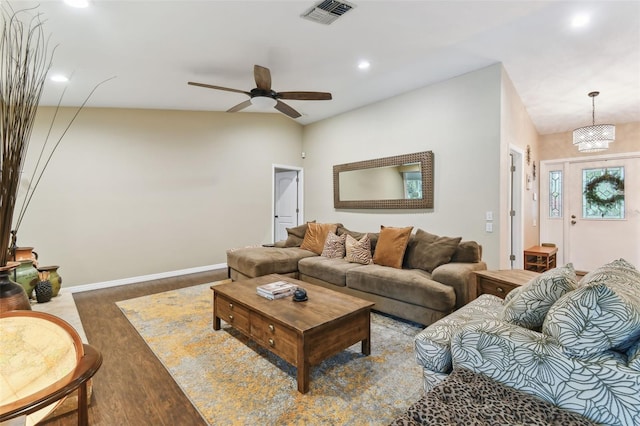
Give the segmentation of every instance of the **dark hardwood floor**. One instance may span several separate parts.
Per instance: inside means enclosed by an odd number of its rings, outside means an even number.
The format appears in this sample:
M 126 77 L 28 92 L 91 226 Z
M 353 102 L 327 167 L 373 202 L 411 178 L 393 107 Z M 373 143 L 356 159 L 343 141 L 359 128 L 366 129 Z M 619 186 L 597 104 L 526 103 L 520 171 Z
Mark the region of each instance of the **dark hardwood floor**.
M 227 270 L 219 270 L 92 291 L 73 293 L 88 341 L 103 354 L 103 365 L 94 377 L 92 402 L 89 408 L 89 421 L 91 425 L 113 426 L 119 425 L 207 425 L 200 415 L 115 304 L 118 301 L 219 280 L 227 278 Z M 45 422 L 47 426 L 65 426 L 77 424 L 76 411 Z

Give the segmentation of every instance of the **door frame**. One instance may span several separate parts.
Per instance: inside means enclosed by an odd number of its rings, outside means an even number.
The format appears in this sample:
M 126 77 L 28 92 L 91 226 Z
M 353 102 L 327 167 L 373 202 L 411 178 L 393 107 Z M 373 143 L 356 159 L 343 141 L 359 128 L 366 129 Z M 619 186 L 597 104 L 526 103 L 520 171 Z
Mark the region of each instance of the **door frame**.
M 510 210 L 506 212 L 509 222 L 509 227 L 508 246 L 510 250 L 509 257 L 509 262 L 511 269 L 522 269 L 524 266 L 523 252 L 524 228 L 524 197 L 523 197 L 526 174 L 524 172 L 525 153 L 523 149 L 514 145 L 510 145 L 509 154 L 513 159 L 513 164 L 515 167 L 515 172 L 513 172 L 513 184 L 511 179 L 509 179 L 508 192 L 509 208 L 515 212 L 512 217 Z M 512 174 L 509 170 L 510 178 Z M 510 259 L 513 254 L 513 260 Z M 511 161 L 509 166 L 511 168 Z
M 558 265 L 567 263 L 565 256 L 569 248 L 569 241 L 570 213 L 566 211 L 569 201 L 569 195 L 565 185 L 567 184 L 566 177 L 567 170 L 570 164 L 576 164 L 595 161 L 605 161 L 610 160 L 640 158 L 640 152 L 625 152 L 623 153 L 597 154 L 585 156 L 552 159 L 540 161 L 540 176 L 542 179 L 542 173 L 546 174 L 544 182 L 548 184 L 543 188 L 541 178 L 541 186 L 539 189 L 541 200 L 544 195 L 546 201 L 540 203 L 539 223 L 540 225 L 539 234 L 541 239 L 548 234 L 548 211 L 544 211 L 543 207 L 548 207 L 548 200 L 549 192 L 547 175 L 553 165 L 559 165 L 563 173 L 562 192 L 563 215 L 561 219 L 562 227 L 562 243 L 558 246 L 557 263 Z M 543 230 L 543 220 L 545 225 Z
M 272 180 L 272 200 L 270 221 L 271 223 L 271 242 L 275 244 L 275 231 L 276 233 L 274 220 L 276 204 L 276 174 L 279 172 L 293 171 L 297 172 L 298 182 L 297 188 L 298 188 L 297 198 L 298 210 L 296 219 L 297 225 L 303 223 L 304 214 L 303 210 L 304 202 L 303 193 L 304 195 L 304 183 L 303 179 L 304 175 L 304 171 L 302 167 L 276 164 L 272 164 L 272 174 L 271 172 Z

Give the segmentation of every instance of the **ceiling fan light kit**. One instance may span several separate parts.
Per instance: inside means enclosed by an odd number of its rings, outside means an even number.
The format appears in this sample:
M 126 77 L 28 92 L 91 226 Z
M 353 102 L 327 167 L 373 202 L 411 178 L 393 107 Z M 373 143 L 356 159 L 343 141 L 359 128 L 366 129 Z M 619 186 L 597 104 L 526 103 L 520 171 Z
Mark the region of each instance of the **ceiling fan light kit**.
M 252 98 L 251 99 L 251 104 L 260 109 L 265 110 L 275 107 L 277 103 L 276 99 L 272 98 L 273 97 L 260 96 L 256 96 Z
M 276 92 L 271 89 L 271 75 L 269 69 L 258 65 L 254 65 L 254 76 L 257 87 L 253 89 L 249 92 L 241 90 L 195 82 L 188 82 L 189 85 L 244 94 L 251 98 L 230 108 L 227 112 L 238 112 L 252 105 L 256 105 L 260 109 L 274 108 L 280 112 L 294 119 L 302 115 L 291 107 L 279 99 L 302 100 L 332 100 L 332 93 L 324 92 L 298 91 L 282 92 Z
M 599 95 L 599 91 L 589 92 L 588 96 L 592 98 L 592 125 L 578 128 L 573 131 L 573 144 L 578 147 L 579 152 L 597 152 L 607 150 L 610 143 L 614 142 L 615 138 L 615 126 L 611 124 L 605 124 L 595 125 L 595 97 Z

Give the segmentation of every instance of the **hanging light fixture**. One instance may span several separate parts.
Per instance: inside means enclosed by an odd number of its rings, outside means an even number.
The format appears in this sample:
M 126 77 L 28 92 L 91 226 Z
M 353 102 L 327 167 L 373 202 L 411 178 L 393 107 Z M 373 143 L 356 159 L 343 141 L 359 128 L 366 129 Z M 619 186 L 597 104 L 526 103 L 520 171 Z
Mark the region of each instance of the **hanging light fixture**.
M 589 92 L 588 96 L 592 98 L 592 125 L 578 128 L 573 131 L 573 144 L 577 145 L 579 152 L 595 152 L 607 150 L 610 143 L 614 142 L 615 138 L 615 126 L 611 124 L 605 124 L 595 125 L 595 97 L 599 95 L 599 91 Z

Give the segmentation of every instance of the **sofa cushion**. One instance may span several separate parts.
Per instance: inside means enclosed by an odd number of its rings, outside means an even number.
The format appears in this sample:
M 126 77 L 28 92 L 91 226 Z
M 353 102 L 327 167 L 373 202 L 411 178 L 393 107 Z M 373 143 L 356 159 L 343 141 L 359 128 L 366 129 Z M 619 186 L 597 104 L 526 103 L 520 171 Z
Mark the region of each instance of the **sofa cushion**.
M 362 266 L 357 263 L 352 263 L 343 258 L 342 259 L 334 258 L 332 259 L 324 257 L 307 257 L 309 258 L 301 259 L 298 264 L 299 273 L 308 276 L 339 286 L 344 287 L 346 284 L 346 272 L 350 269 Z
M 379 238 L 373 258 L 373 263 L 384 266 L 387 266 L 400 269 L 402 266 L 404 255 L 413 227 L 407 227 L 401 228 L 381 226 Z
M 338 236 L 333 232 L 329 232 L 326 239 L 321 255 L 322 257 L 331 258 L 345 258 L 345 247 L 346 235 Z
M 571 262 L 567 265 L 549 270 L 532 279 L 524 285 L 519 287 L 519 291 L 507 301 L 500 315 L 501 320 L 530 329 L 539 330 L 549 309 L 561 296 L 577 288 L 577 279 L 573 266 Z
M 481 261 L 481 249 L 478 243 L 474 241 L 461 241 L 458 245 L 454 253 L 451 258 L 450 262 L 475 263 Z
M 376 248 L 377 242 L 380 233 L 372 233 L 352 231 L 348 229 L 343 226 L 338 226 L 337 235 L 341 235 L 345 234 L 347 235 L 351 235 L 354 239 L 359 240 L 367 234 L 370 241 L 371 253 L 373 254 Z
M 434 235 L 420 229 L 418 229 L 414 237 L 408 246 L 406 251 L 405 262 L 405 267 L 412 269 L 422 269 L 428 272 L 432 272 L 437 267 L 450 261 L 460 242 L 461 238 L 442 237 Z
M 452 361 L 450 344 L 452 335 L 464 325 L 476 320 L 496 320 L 503 307 L 501 299 L 493 295 L 483 294 L 466 305 L 454 312 L 430 325 L 418 334 L 414 339 L 417 363 L 422 366 L 432 371 L 443 373 L 449 373 L 452 369 Z
M 227 252 L 227 266 L 240 272 L 244 275 L 250 277 L 256 277 L 276 273 L 284 274 L 298 271 L 298 261 L 306 257 L 317 256 L 309 251 L 294 247 L 285 248 L 265 247 L 253 247 L 235 250 Z
M 370 245 L 370 240 L 368 234 L 366 234 L 358 241 L 350 235 L 346 235 L 345 248 L 346 253 L 345 258 L 348 262 L 363 264 L 367 265 L 371 263 L 372 259 Z
M 571 356 L 582 357 L 602 352 L 609 349 L 627 350 L 638 338 L 640 333 L 640 272 L 627 262 L 623 260 L 612 262 L 588 273 L 582 280 L 579 288 L 562 296 L 549 310 L 542 329 L 543 333 L 553 336 L 563 348 L 564 352 Z
M 414 270 L 398 269 L 372 264 L 347 270 L 346 286 L 350 288 L 429 308 L 437 311 L 449 313 L 455 305 L 455 292 L 453 288 L 435 281 L 431 279 L 431 275 L 425 271 L 416 269 Z
M 327 236 L 329 232 L 335 232 L 337 228 L 337 224 L 325 223 L 308 223 L 308 227 L 304 237 L 304 239 L 300 247 L 302 249 L 308 250 L 319 255 L 322 253 Z

